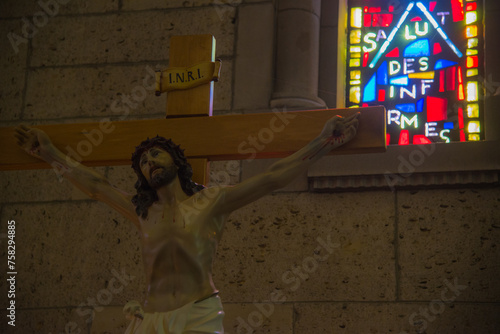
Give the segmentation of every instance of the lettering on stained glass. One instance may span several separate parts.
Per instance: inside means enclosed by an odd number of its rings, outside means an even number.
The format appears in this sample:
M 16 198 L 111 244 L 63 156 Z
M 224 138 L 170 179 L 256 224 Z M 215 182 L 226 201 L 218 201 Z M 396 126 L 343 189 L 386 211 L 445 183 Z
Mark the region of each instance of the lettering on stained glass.
M 346 106 L 353 107 L 384 105 L 387 110 L 387 144 L 427 144 L 435 142 L 445 143 L 484 140 L 484 121 L 482 79 L 484 75 L 483 19 L 482 2 L 465 0 L 421 1 L 349 0 L 347 64 L 346 87 Z

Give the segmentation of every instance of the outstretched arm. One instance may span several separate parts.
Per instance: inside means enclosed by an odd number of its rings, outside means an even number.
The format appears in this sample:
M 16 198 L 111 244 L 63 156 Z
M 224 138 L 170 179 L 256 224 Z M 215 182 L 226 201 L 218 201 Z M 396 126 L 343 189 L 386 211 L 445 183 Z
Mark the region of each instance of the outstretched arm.
M 132 196 L 112 186 L 106 178 L 93 170 L 85 166 L 65 155 L 54 146 L 46 133 L 38 129 L 28 127 L 23 125 L 16 128 L 16 137 L 18 140 L 18 145 L 29 154 L 47 162 L 61 175 L 67 179 L 91 198 L 101 201 L 109 205 L 121 214 L 133 222 L 139 229 L 139 221 L 133 205 L 131 201 Z
M 276 162 L 265 172 L 255 176 L 235 186 L 221 189 L 221 194 L 219 202 L 217 206 L 220 212 L 228 213 L 248 204 L 269 193 L 285 186 L 306 170 L 309 166 L 318 160 L 332 150 L 348 142 L 356 135 L 359 112 L 349 117 L 335 116 L 327 121 L 321 134 L 301 149 L 293 154 Z

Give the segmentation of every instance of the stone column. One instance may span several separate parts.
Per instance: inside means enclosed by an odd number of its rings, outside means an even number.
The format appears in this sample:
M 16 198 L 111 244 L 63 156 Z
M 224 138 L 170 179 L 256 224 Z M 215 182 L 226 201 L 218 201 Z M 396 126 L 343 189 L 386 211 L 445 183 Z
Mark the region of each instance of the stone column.
M 272 108 L 305 109 L 327 108 L 325 102 L 318 97 L 319 44 L 321 0 L 279 0 L 278 4 L 276 64 L 276 73 L 274 91 L 270 104 Z

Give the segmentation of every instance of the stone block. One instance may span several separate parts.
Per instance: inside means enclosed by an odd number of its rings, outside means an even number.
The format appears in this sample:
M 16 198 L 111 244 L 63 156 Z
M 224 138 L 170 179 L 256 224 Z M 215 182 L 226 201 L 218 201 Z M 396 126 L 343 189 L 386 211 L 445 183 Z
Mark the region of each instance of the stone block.
M 10 0 L 12 1 L 2 1 L 0 4 L 0 18 L 19 18 L 19 22 L 21 17 L 25 16 L 31 18 L 35 12 L 39 11 L 40 8 L 35 1 L 29 0 L 20 0 L 16 1 Z
M 40 308 L 27 310 L 25 309 L 18 309 L 16 312 L 16 326 L 9 328 L 4 320 L 0 328 L 6 330 L 1 333 L 11 334 L 18 333 L 52 333 L 56 334 L 65 333 L 88 333 L 90 328 L 90 323 L 86 322 L 87 318 L 81 315 L 91 311 L 84 308 L 80 309 L 71 307 L 58 307 L 56 308 Z
M 291 304 L 285 304 L 233 303 L 225 303 L 222 299 L 225 314 L 224 323 L 224 332 L 227 334 L 236 333 L 240 334 L 247 333 L 261 334 L 266 333 L 293 333 L 293 308 Z
M 107 177 L 111 184 L 117 188 L 131 195 L 135 195 L 136 191 L 134 187 L 137 180 L 137 177 L 134 171 L 129 164 L 126 166 L 116 166 L 108 167 Z M 131 148 L 131 156 L 134 149 L 135 148 Z
M 291 304 L 258 304 L 244 303 L 240 304 L 230 303 L 223 303 L 225 315 L 224 320 L 224 328 L 226 334 L 235 333 L 250 333 L 252 329 L 254 334 L 273 333 L 292 333 L 293 312 L 293 308 Z M 128 325 L 128 320 L 125 320 L 122 307 L 105 307 L 99 312 L 95 312 L 94 318 L 92 324 L 91 334 L 99 334 L 103 333 L 110 334 L 115 334 L 123 333 Z
M 242 161 L 242 180 L 248 179 L 260 173 L 264 173 L 271 165 L 275 163 L 280 159 L 256 159 L 252 160 L 248 159 Z M 308 184 L 307 171 L 306 171 L 300 175 L 293 181 L 285 187 L 278 190 L 275 192 L 287 192 L 308 191 Z
M 245 5 L 240 7 L 239 12 L 239 17 L 237 51 L 235 75 L 235 87 L 234 108 L 238 110 L 268 108 L 273 86 L 274 38 L 274 5 L 269 3 L 254 5 Z M 254 23 L 259 21 L 259 25 Z
M 0 80 L 0 120 L 5 121 L 17 119 L 21 118 L 22 106 L 22 99 L 25 82 L 26 70 L 26 62 L 28 49 L 26 39 L 18 35 L 22 25 L 21 21 L 0 21 L 0 31 L 6 33 L 0 41 L 0 50 L 3 50 L 0 60 L 0 69 L 2 73 Z
M 159 97 L 154 94 L 154 70 L 166 68 L 166 64 L 156 66 L 142 65 L 126 66 L 122 67 L 114 66 L 106 66 L 94 68 L 60 68 L 38 69 L 32 72 L 27 88 L 25 118 L 29 120 L 46 119 L 90 117 L 99 121 L 105 119 L 110 119 L 114 121 L 141 118 L 165 118 L 167 94 L 163 94 Z M 229 110 L 231 105 L 231 87 L 230 80 L 222 80 L 215 85 L 214 109 Z M 232 77 L 232 67 L 230 62 L 224 62 L 222 73 L 226 79 Z M 79 122 L 90 122 L 91 120 L 86 119 Z
M 188 1 L 182 0 L 165 1 L 161 0 L 150 0 L 140 1 L 128 0 L 124 0 L 122 9 L 126 11 L 157 9 L 175 8 L 179 9 L 186 8 L 198 7 L 211 5 L 214 1 L 208 0 L 195 1 L 189 0 Z
M 155 66 L 142 65 L 124 67 L 108 66 L 93 68 L 61 68 L 39 69 L 32 72 L 27 89 L 25 119 L 51 118 L 51 119 L 64 118 L 93 117 L 99 120 L 111 118 L 113 120 L 128 120 L 135 116 L 154 115 L 161 117 L 165 114 L 166 96 L 158 97 L 154 95 L 154 72 Z
M 103 13 L 114 12 L 119 10 L 119 5 L 120 1 L 116 0 L 66 0 L 64 1 L 58 0 L 62 2 L 69 1 L 66 5 L 61 5 L 59 13 L 64 14 L 80 14 Z
M 233 88 L 232 85 L 233 79 L 232 81 L 234 71 L 233 62 L 231 59 L 223 59 L 222 62 L 221 72 L 219 81 L 214 84 L 213 112 L 213 115 L 224 114 L 231 113 L 232 107 Z
M 45 169 L 43 170 L 34 170 L 6 171 L 0 172 L 0 186 L 2 190 L 0 194 L 0 203 L 37 202 L 57 201 L 66 200 L 84 200 L 89 198 L 83 192 L 74 186 L 66 179 L 59 180 L 58 176 L 54 169 Z M 104 173 L 105 168 L 100 167 L 93 169 L 99 173 Z
M 438 305 L 427 303 L 355 303 L 346 302 L 342 303 L 295 303 L 296 316 L 294 326 L 296 333 L 313 333 L 317 334 L 336 333 L 421 333 L 433 334 L 444 333 L 493 333 L 497 330 L 500 323 L 496 315 L 500 309 L 499 305 L 463 304 L 454 304 Z
M 27 0 L 22 0 L 18 1 L 3 1 L 0 5 L 0 18 L 19 18 L 24 17 L 32 23 L 36 21 L 42 30 L 45 25 L 50 24 L 50 20 L 54 17 L 61 15 L 72 14 L 83 14 L 109 12 L 118 10 L 118 0 L 43 0 L 39 1 Z M 42 26 L 41 24 L 44 15 L 45 16 L 50 19 Z
M 239 183 L 240 177 L 241 172 L 240 161 L 234 160 L 229 161 L 211 161 L 209 164 L 209 182 L 208 186 L 231 186 Z
M 214 35 L 217 41 L 218 55 L 232 55 L 233 51 L 234 29 L 233 18 L 235 14 L 234 9 L 225 13 L 221 19 L 212 8 L 195 8 L 197 9 L 170 12 L 166 13 L 162 11 L 131 12 L 118 15 L 112 14 L 95 16 L 69 17 L 55 17 L 51 23 L 41 30 L 33 41 L 33 60 L 31 65 L 35 67 L 126 62 L 139 62 L 143 61 L 156 62 L 164 61 L 168 58 L 169 44 L 169 37 L 176 35 L 185 35 L 207 33 L 207 31 Z
M 497 301 L 500 291 L 497 281 L 500 271 L 498 266 L 500 233 L 500 187 L 486 189 L 429 190 L 398 193 L 399 231 L 399 263 L 401 270 L 400 290 L 402 300 L 429 300 L 445 298 L 461 301 L 475 301 L 488 302 Z
M 125 319 L 125 316 L 123 312 L 123 306 L 117 307 L 105 307 L 98 311 L 94 311 L 94 315 L 93 319 L 90 334 L 123 334 L 126 330 L 128 326 L 129 321 Z
M 26 68 L 27 51 L 27 39 L 24 38 L 22 32 L 23 22 L 20 20 L 4 20 L 0 21 L 0 29 L 4 35 L 0 42 L 3 52 L 0 58 L 0 66 L 5 70 L 11 68 L 16 71 L 23 70 Z
M 132 224 L 101 203 L 76 202 L 33 204 L 9 206 L 3 206 L 1 217 L 1 231 L 6 231 L 7 220 L 16 220 L 16 239 L 17 302 L 25 308 L 85 306 L 101 307 L 111 305 L 123 305 L 130 299 L 142 300 L 145 291 L 139 235 Z M 6 295 L 6 280 L 1 280 L 0 286 L 1 295 Z M 5 251 L 0 257 L 3 262 L 8 263 Z M 0 301 L 2 308 L 6 302 L 5 298 Z
M 267 196 L 232 213 L 228 220 L 215 263 L 214 278 L 217 287 L 224 292 L 225 300 L 232 302 L 270 300 L 273 292 L 280 291 L 288 301 L 364 300 L 395 300 L 394 248 L 392 244 L 394 236 L 394 199 L 391 193 L 377 192 L 366 193 L 318 194 L 303 193 L 299 194 L 281 193 Z

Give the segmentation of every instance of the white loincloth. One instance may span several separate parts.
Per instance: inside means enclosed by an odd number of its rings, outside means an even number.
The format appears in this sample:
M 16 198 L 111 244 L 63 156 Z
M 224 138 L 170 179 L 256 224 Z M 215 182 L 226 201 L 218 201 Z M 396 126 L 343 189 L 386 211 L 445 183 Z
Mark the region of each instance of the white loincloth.
M 206 299 L 196 302 L 189 303 L 175 310 L 167 312 L 144 313 L 143 320 L 134 316 L 125 333 L 126 334 L 170 334 L 197 333 L 224 334 L 222 319 L 223 320 L 224 314 L 219 296 L 215 295 Z M 135 310 L 135 314 L 139 315 L 143 313 L 137 302 L 129 302 L 124 308 L 124 312 L 130 314 L 130 310 Z

